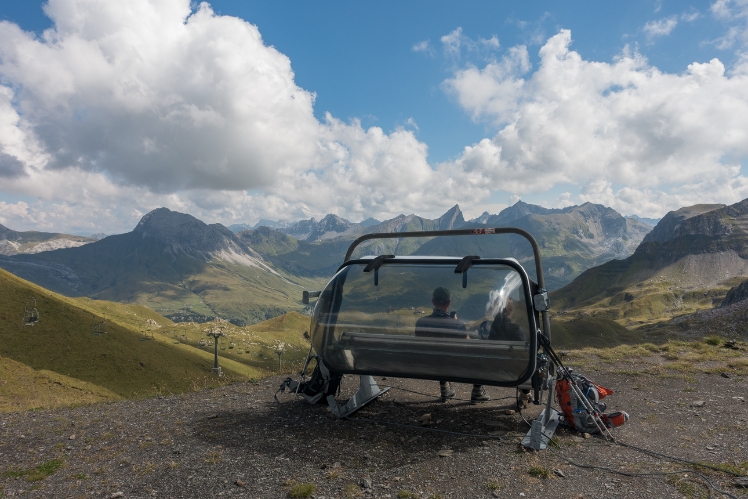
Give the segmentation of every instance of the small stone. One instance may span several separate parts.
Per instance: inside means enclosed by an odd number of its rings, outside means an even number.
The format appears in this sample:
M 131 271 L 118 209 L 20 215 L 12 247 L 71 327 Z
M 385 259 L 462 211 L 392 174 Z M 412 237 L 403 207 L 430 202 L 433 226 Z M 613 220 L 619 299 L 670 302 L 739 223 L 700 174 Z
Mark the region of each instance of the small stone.
M 361 481 L 361 487 L 365 489 L 370 489 L 372 488 L 372 484 L 370 479 L 366 478 Z
M 583 438 L 587 439 L 591 438 L 591 434 L 589 433 L 583 433 Z
M 721 377 L 728 379 L 730 378 L 729 374 L 728 374 L 724 372 L 722 374 L 721 372 Z
M 207 419 L 214 419 L 218 418 L 218 414 L 214 414 L 207 416 Z
M 486 447 L 490 446 L 490 442 L 488 441 L 482 441 L 481 444 L 482 446 Z
M 700 401 L 695 401 L 691 404 L 693 408 L 694 407 L 701 407 L 705 406 L 706 402 L 702 400 L 698 400 Z
M 429 413 L 425 413 L 417 419 L 418 422 L 422 424 L 426 424 L 430 422 L 431 422 L 431 414 Z
M 506 409 L 504 412 L 505 415 L 511 415 L 515 414 L 515 410 L 510 409 Z
M 74 434 L 73 434 L 69 436 L 69 440 L 74 440 L 76 439 L 76 435 Z
M 497 491 L 496 492 L 495 490 L 491 492 L 492 497 L 497 498 L 499 498 L 500 497 Z
M 245 484 L 241 479 L 237 478 L 238 479 L 234 482 L 236 486 L 240 487 L 244 487 Z
M 558 476 L 562 478 L 565 478 L 566 476 L 563 472 L 562 470 L 558 469 L 553 469 L 553 473 Z
M 748 478 L 744 477 L 740 477 L 735 480 L 734 483 L 735 486 L 741 488 L 748 488 Z
M 109 496 L 110 498 L 111 499 L 115 499 L 124 497 L 124 493 L 122 491 L 118 491 L 118 492 L 113 493 Z
M 397 476 L 392 479 L 397 482 L 398 482 L 402 480 L 402 477 L 399 477 Z
M 449 449 L 446 449 L 439 451 L 438 455 L 440 456 L 438 457 L 448 457 L 452 456 L 453 452 L 454 451 Z

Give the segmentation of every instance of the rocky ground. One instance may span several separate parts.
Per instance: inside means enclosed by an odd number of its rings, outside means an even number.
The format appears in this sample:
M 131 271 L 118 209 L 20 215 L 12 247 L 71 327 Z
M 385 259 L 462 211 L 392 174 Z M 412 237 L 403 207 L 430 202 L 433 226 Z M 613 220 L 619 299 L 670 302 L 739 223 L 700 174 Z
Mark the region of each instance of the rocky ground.
M 380 385 L 394 388 L 347 420 L 333 420 L 325 406 L 310 406 L 284 393 L 277 404 L 272 397 L 282 378 L 277 376 L 252 385 L 244 383 L 182 395 L 95 405 L 61 410 L 6 414 L 0 415 L 0 498 L 94 497 L 99 498 L 200 498 L 224 496 L 258 498 L 313 497 L 320 498 L 440 498 L 543 497 L 590 498 L 625 497 L 724 497 L 708 487 L 706 480 L 735 497 L 746 497 L 748 489 L 739 488 L 736 476 L 689 465 L 569 431 L 557 432 L 558 448 L 537 453 L 524 451 L 518 444 L 528 428 L 519 413 L 510 413 L 515 406 L 514 389 L 489 388 L 493 401 L 474 406 L 463 400 L 438 403 L 436 382 L 377 378 Z M 583 373 L 617 392 L 606 400 L 610 410 L 626 410 L 632 417 L 628 424 L 613 431 L 618 441 L 692 461 L 703 462 L 748 475 L 748 378 L 707 374 L 668 377 L 601 372 L 587 368 Z M 650 475 L 633 477 L 574 466 L 570 462 Z M 344 399 L 354 391 L 358 380 L 345 377 L 340 398 Z M 469 399 L 470 386 L 458 385 L 458 398 Z M 523 414 L 529 419 L 540 411 L 533 406 Z

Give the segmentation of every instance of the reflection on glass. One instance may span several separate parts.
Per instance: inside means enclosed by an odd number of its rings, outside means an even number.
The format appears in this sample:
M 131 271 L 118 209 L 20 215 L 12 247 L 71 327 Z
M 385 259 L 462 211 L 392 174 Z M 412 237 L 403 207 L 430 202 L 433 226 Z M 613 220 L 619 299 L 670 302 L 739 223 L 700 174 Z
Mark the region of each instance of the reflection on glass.
M 428 264 L 399 263 L 382 265 L 375 285 L 374 272 L 363 272 L 364 265 L 353 264 L 339 273 L 323 292 L 317 305 L 313 339 L 315 349 L 333 370 L 345 372 L 365 372 L 419 377 L 450 378 L 502 383 L 509 383 L 520 378 L 530 365 L 531 357 L 527 332 L 535 329 L 529 326 L 534 319 L 528 306 L 528 291 L 518 270 L 507 264 L 480 264 L 470 268 L 467 288 L 462 288 L 462 275 L 454 272 L 455 263 Z

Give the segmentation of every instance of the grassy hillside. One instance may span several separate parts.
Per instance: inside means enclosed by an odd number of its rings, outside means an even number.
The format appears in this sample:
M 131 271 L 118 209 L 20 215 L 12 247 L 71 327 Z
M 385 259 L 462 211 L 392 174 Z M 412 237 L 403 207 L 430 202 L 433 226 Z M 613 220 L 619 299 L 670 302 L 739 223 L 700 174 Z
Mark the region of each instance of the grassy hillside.
M 218 260 L 206 262 L 182 253 L 173 253 L 163 244 L 152 238 L 143 238 L 134 233 L 109 237 L 82 247 L 0 260 L 0 266 L 23 278 L 68 296 L 87 296 L 95 299 L 145 305 L 163 315 L 179 320 L 203 320 L 218 317 L 228 318 L 239 324 L 252 324 L 293 310 L 302 311 L 301 297 L 303 289 L 318 289 L 324 280 L 285 276 L 254 267 Z
M 119 400 L 121 396 L 111 391 L 94 384 L 47 370 L 36 370 L 22 363 L 6 358 L 0 357 L 0 400 L 0 412 L 12 412 L 33 409 L 47 409 L 68 406 L 72 404 L 83 404 Z
M 36 399 L 58 396 L 68 404 L 82 403 L 93 400 L 107 400 L 113 397 L 142 397 L 162 393 L 175 393 L 237 380 L 255 378 L 264 374 L 264 370 L 227 359 L 221 363 L 226 375 L 221 380 L 211 374 L 212 354 L 186 345 L 176 345 L 165 335 L 154 332 L 152 340 L 142 341 L 140 330 L 150 327 L 158 332 L 158 325 L 167 326 L 169 322 L 144 308 L 63 297 L 0 270 L 0 288 L 2 295 L 0 306 L 0 356 L 3 360 L 4 380 L 15 386 L 13 398 L 28 392 L 28 407 L 35 407 L 35 391 L 43 391 Z M 34 326 L 22 326 L 25 305 L 32 302 L 32 297 L 36 298 L 40 319 Z M 105 314 L 108 321 L 108 333 L 97 336 L 91 334 L 91 322 L 104 320 Z M 48 383 L 46 379 L 61 387 L 47 393 L 40 386 Z
M 211 339 L 206 333 L 213 328 L 220 328 L 226 335 L 219 339 L 219 352 L 220 356 L 266 372 L 277 370 L 278 366 L 277 351 L 282 350 L 282 364 L 286 370 L 291 366 L 300 366 L 308 353 L 309 343 L 303 334 L 309 331 L 310 317 L 295 312 L 291 312 L 251 326 L 241 327 L 219 320 L 201 324 L 193 323 L 181 323 L 163 327 L 158 331 L 173 341 L 174 345 L 178 342 L 211 354 L 214 350 Z M 201 339 L 206 343 L 201 345 Z

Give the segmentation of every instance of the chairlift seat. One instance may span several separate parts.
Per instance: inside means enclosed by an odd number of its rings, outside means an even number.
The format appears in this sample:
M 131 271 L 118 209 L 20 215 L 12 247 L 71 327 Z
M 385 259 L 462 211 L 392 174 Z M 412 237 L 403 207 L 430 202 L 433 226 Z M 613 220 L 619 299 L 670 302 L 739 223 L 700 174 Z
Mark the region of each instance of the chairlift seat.
M 536 334 L 530 334 L 538 329 L 539 319 L 531 298 L 539 286 L 530 280 L 522 266 L 515 259 L 488 259 L 448 257 L 402 257 L 389 255 L 385 257 L 366 257 L 346 262 L 320 294 L 312 319 L 312 345 L 330 371 L 346 374 L 391 376 L 453 381 L 503 386 L 517 386 L 527 381 L 535 370 L 537 351 Z M 503 299 L 502 311 L 511 301 L 514 312 L 513 319 L 525 333 L 526 341 L 497 341 L 480 339 L 478 329 L 483 322 L 491 322 L 497 312 L 491 308 L 491 300 Z M 432 294 L 440 287 L 451 293 L 450 308 L 457 313 L 458 319 L 449 319 L 441 327 L 439 317 L 446 317 L 447 311 L 413 315 L 412 310 L 436 308 Z

